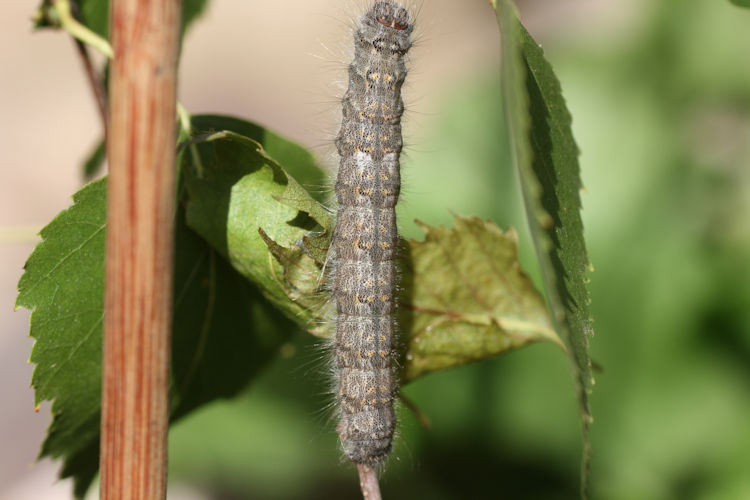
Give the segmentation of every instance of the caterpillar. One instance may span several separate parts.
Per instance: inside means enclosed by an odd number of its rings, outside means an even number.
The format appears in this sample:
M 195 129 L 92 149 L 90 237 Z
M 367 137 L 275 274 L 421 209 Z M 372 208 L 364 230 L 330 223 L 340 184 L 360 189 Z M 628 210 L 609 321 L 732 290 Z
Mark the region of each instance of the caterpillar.
M 338 385 L 335 395 L 341 415 L 337 430 L 345 455 L 353 462 L 372 466 L 382 462 L 390 453 L 395 427 L 394 400 L 398 392 L 395 352 L 396 338 L 395 303 L 396 285 L 395 253 L 398 240 L 395 209 L 400 190 L 401 117 L 403 112 L 401 89 L 406 76 L 405 56 L 411 46 L 412 25 L 407 9 L 390 0 L 377 0 L 363 16 L 354 34 L 355 56 L 348 69 L 349 83 L 342 101 L 342 123 L 335 142 L 341 160 L 334 188 L 338 205 L 331 246 L 333 253 L 332 297 L 336 307 L 336 330 L 333 348 Z

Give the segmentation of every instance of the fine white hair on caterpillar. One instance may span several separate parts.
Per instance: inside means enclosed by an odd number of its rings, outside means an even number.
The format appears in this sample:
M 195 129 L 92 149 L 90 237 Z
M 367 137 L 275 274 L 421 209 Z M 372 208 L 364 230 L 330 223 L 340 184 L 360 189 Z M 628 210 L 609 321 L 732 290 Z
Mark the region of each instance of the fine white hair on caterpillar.
M 373 467 L 382 462 L 390 452 L 395 429 L 394 401 L 398 393 L 398 374 L 396 368 L 396 275 L 395 262 L 398 239 L 395 208 L 400 192 L 400 154 L 402 149 L 401 118 L 403 111 L 401 89 L 407 74 L 405 57 L 412 44 L 413 19 L 408 10 L 392 0 L 376 0 L 361 17 L 353 33 L 354 57 L 348 68 L 348 86 L 343 98 L 341 127 L 335 141 L 340 160 L 334 188 L 337 202 L 336 220 L 329 254 L 333 269 L 330 280 L 332 297 L 336 307 L 335 334 L 332 347 L 337 384 L 335 397 L 339 412 L 338 432 L 345 455 L 353 462 Z
M 334 184 L 340 158 L 335 142 L 341 123 L 341 102 L 349 87 L 348 70 L 355 55 L 355 47 L 351 40 L 352 33 L 359 27 L 363 13 L 374 5 L 375 0 L 342 0 L 337 3 L 337 9 L 330 9 L 322 2 L 307 8 L 306 13 L 321 29 L 314 43 L 304 52 L 307 57 L 316 61 L 315 65 L 309 69 L 307 85 L 303 86 L 307 97 L 300 123 L 309 137 L 308 144 L 319 160 L 324 171 L 329 174 L 329 182 L 319 186 L 310 186 L 314 192 L 325 193 L 325 205 L 335 205 Z M 409 83 L 407 80 L 401 93 L 405 103 L 402 126 L 408 135 L 426 123 L 421 116 L 424 112 L 416 111 L 419 117 L 414 124 L 408 117 L 412 113 Z M 424 6 L 425 0 L 399 0 L 399 4 L 407 11 L 410 19 L 416 19 Z M 417 25 L 410 35 L 411 47 L 409 53 L 404 55 L 406 64 L 409 65 L 409 58 L 422 41 L 422 31 Z M 412 145 L 405 141 L 401 156 L 402 160 L 407 157 Z M 402 177 L 402 195 L 404 190 Z

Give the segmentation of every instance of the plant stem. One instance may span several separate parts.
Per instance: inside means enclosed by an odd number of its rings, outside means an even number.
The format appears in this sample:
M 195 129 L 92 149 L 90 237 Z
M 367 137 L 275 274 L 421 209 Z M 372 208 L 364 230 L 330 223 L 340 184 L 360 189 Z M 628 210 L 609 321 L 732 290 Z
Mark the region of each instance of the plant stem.
M 364 500 L 382 500 L 381 494 L 377 477 L 375 470 L 370 466 L 363 464 L 356 464 L 360 479 L 360 485 Z
M 428 430 L 432 428 L 432 424 L 428 416 L 412 401 L 401 393 L 400 392 L 399 398 L 404 404 L 407 408 L 413 412 L 423 429 Z
M 107 103 L 104 88 L 100 76 L 95 69 L 91 60 L 87 46 L 84 42 L 74 36 L 73 40 L 82 62 L 90 86 L 96 102 L 102 124 L 104 136 L 106 141 L 108 125 L 107 112 Z M 76 21 L 79 17 L 79 9 L 76 1 L 70 1 L 70 13 Z
M 176 87 L 180 13 L 180 0 L 112 0 L 111 20 L 114 57 L 111 68 L 108 155 L 110 171 L 108 190 L 107 239 L 100 462 L 102 499 L 157 499 L 166 497 L 166 442 L 168 419 L 168 392 L 172 291 Z
M 78 39 L 73 39 L 82 61 L 88 80 L 96 101 L 103 128 L 104 135 L 106 140 L 108 127 L 107 112 L 107 104 L 103 86 L 99 77 L 94 68 L 91 60 L 86 45 Z
M 75 38 L 85 43 L 94 47 L 107 57 L 111 59 L 113 56 L 112 49 L 108 41 L 92 31 L 73 17 L 70 0 L 55 0 L 54 5 L 56 11 L 59 18 L 61 27 L 69 33 Z

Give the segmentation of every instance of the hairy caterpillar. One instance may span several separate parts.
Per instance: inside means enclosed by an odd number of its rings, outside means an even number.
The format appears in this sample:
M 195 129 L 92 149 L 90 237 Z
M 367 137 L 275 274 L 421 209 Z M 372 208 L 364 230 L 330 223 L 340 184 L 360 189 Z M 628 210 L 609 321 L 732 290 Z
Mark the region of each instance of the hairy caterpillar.
M 404 58 L 411 45 L 410 36 L 413 29 L 407 10 L 391 0 L 378 0 L 364 15 L 354 33 L 355 57 L 349 68 L 349 85 L 343 99 L 342 124 L 335 142 L 341 160 L 335 185 L 338 208 L 332 243 L 335 268 L 332 284 L 332 296 L 336 306 L 336 334 L 333 348 L 338 381 L 336 397 L 340 410 L 340 421 L 337 428 L 343 449 L 348 458 L 358 464 L 374 465 L 384 460 L 390 451 L 395 427 L 394 402 L 398 389 L 395 367 L 395 306 L 396 276 L 394 262 L 397 239 L 395 207 L 400 189 L 401 116 L 404 110 L 400 91 L 406 75 Z

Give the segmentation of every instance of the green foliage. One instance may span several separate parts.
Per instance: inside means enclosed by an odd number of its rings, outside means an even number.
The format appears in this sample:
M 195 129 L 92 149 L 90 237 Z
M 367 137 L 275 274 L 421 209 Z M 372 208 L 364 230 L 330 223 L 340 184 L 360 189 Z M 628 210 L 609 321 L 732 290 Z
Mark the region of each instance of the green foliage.
M 316 183 L 322 174 L 307 151 L 253 124 L 229 117 L 197 116 L 190 123 L 193 131 L 211 131 L 225 126 L 236 129 L 206 133 L 187 143 L 180 155 L 189 167 L 182 170 L 187 194 L 186 210 L 177 213 L 171 416 L 173 420 L 216 398 L 231 396 L 246 386 L 293 328 L 259 297 L 258 290 L 291 320 L 319 335 L 329 335 L 325 321 L 331 318 L 330 302 L 320 286 L 332 221 L 325 209 L 270 155 L 271 151 Z M 82 496 L 96 472 L 98 439 L 106 180 L 90 184 L 74 197 L 75 203 L 42 231 L 43 240 L 29 259 L 19 287 L 18 305 L 33 309 L 31 335 L 37 339 L 32 356 L 37 401 L 53 400 L 54 421 L 41 455 L 65 458 L 64 474 L 76 477 L 76 494 Z M 430 372 L 493 356 L 537 340 L 559 343 L 546 312 L 544 302 L 518 264 L 515 234 L 502 232 L 493 224 L 459 217 L 453 230 L 425 227 L 426 241 L 405 243 L 401 317 L 405 332 L 404 377 L 407 381 Z M 198 238 L 184 221 L 206 240 Z
M 730 2 L 737 6 L 750 8 L 750 0 L 730 0 Z
M 80 472 L 71 470 L 73 459 L 87 453 L 86 447 L 96 443 L 99 431 L 101 363 L 101 329 L 102 325 L 106 207 L 105 203 L 106 183 L 99 181 L 86 186 L 74 196 L 74 205 L 61 213 L 41 232 L 42 239 L 26 263 L 26 271 L 20 279 L 16 306 L 32 309 L 30 334 L 36 341 L 29 360 L 36 365 L 32 379 L 36 405 L 46 400 L 53 400 L 52 411 L 54 417 L 39 457 L 66 458 L 62 474 L 69 475 Z M 87 466 L 83 482 L 90 481 L 92 474 Z M 96 459 L 99 453 L 95 450 L 92 458 Z
M 449 229 L 420 224 L 426 236 L 424 241 L 409 241 L 402 267 L 402 284 L 400 322 L 407 344 L 404 379 L 408 381 L 430 372 L 497 355 L 533 341 L 546 340 L 562 345 L 552 327 L 544 301 L 518 263 L 516 234 L 512 229 L 504 233 L 493 223 L 474 218 L 456 217 L 454 227 Z
M 52 400 L 53 422 L 39 456 L 65 459 L 61 477 L 74 476 L 76 496 L 83 496 L 96 472 L 98 461 L 101 361 L 101 331 L 105 233 L 106 179 L 85 186 L 74 198 L 74 205 L 62 213 L 41 232 L 42 240 L 29 259 L 19 285 L 18 306 L 32 309 L 31 334 L 36 340 L 30 360 L 36 365 L 32 382 L 37 404 L 44 400 Z M 296 329 L 262 298 L 256 289 L 232 269 L 217 253 L 184 225 L 184 213 L 180 211 L 177 216 L 172 348 L 171 419 L 175 420 L 197 407 L 215 399 L 232 396 L 239 392 L 277 351 L 280 346 Z
M 571 132 L 571 118 L 562 95 L 559 82 L 538 44 L 519 22 L 512 4 L 506 0 L 500 0 L 497 12 L 503 40 L 503 92 L 509 129 L 514 140 L 515 162 L 519 173 L 528 220 L 540 263 L 555 327 L 565 341 L 575 374 L 584 430 L 584 494 L 587 486 L 586 473 L 590 452 L 588 429 L 591 418 L 588 396 L 593 380 L 588 352 L 588 338 L 592 333 L 586 273 L 589 268 L 580 213 L 580 194 L 581 185 L 578 161 L 578 150 Z
M 83 166 L 83 177 L 86 179 L 90 179 L 98 173 L 102 167 L 106 159 L 106 145 L 104 139 L 97 141 L 96 145 L 85 160 Z
M 79 0 L 78 3 L 80 21 L 90 29 L 104 38 L 109 39 L 109 0 Z
M 223 254 L 241 274 L 258 285 L 267 297 L 299 325 L 320 336 L 330 336 L 331 303 L 324 289 L 324 268 L 333 223 L 325 209 L 302 188 L 257 140 L 274 137 L 269 146 L 273 148 L 278 140 L 274 135 L 238 121 L 219 117 L 195 117 L 194 130 L 215 129 L 222 125 L 232 126 L 238 131 L 222 131 L 207 134 L 191 142 L 196 154 L 185 155 L 191 166 L 185 173 L 190 194 L 187 211 L 188 224 Z M 551 327 L 543 301 L 518 264 L 515 235 L 502 233 L 495 225 L 474 219 L 457 218 L 454 230 L 434 229 L 421 225 L 428 236 L 424 242 L 402 240 L 401 269 L 400 325 L 407 345 L 403 367 L 405 381 L 438 370 L 493 356 L 536 340 L 559 341 Z M 310 157 L 299 151 L 287 150 L 289 164 L 313 172 L 316 168 Z M 256 139 L 239 134 L 240 129 L 253 135 Z
M 324 174 L 307 150 L 258 126 L 236 118 L 209 115 L 192 117 L 181 134 L 192 139 L 181 145 L 179 157 L 180 187 L 175 242 L 174 320 L 170 404 L 173 421 L 218 398 L 231 397 L 246 387 L 298 326 L 322 337 L 330 336 L 331 301 L 324 286 L 332 219 L 327 209 L 302 186 L 324 184 Z M 516 233 L 475 217 L 456 217 L 451 229 L 417 223 L 426 235 L 424 241 L 400 240 L 401 278 L 399 321 L 402 332 L 402 379 L 407 383 L 423 375 L 502 354 L 536 341 L 549 341 L 567 351 L 576 371 L 585 426 L 590 416 L 586 395 L 591 383 L 586 334 L 591 331 L 584 275 L 588 266 L 580 218 L 578 153 L 570 131 L 570 119 L 556 78 L 538 46 L 517 20 L 510 3 L 501 0 L 498 15 L 503 36 L 504 88 L 509 130 L 515 146 L 515 158 L 552 315 L 519 262 Z M 76 496 L 83 495 L 97 472 L 106 191 L 106 179 L 88 185 L 74 196 L 74 204 L 46 227 L 20 281 L 17 305 L 32 309 L 31 334 L 37 340 L 32 353 L 36 401 L 51 400 L 54 419 L 40 456 L 63 457 L 62 477 L 74 476 Z M 84 26 L 106 38 L 108 34 L 108 1 L 80 0 L 77 14 Z M 205 8 L 206 0 L 195 0 L 183 4 L 183 30 Z M 57 26 L 53 5 L 45 0 L 37 15 L 38 26 Z M 86 162 L 86 174 L 94 173 L 105 155 L 101 143 Z
M 264 148 L 259 141 L 272 136 L 269 147 L 273 151 L 281 142 L 277 137 L 250 123 L 237 128 L 238 120 L 230 122 L 220 117 L 197 117 L 193 125 L 194 130 L 221 130 L 221 126 L 234 126 L 241 131 L 221 131 L 204 135 L 193 142 L 190 153 L 185 156 L 191 168 L 184 170 L 188 192 L 187 223 L 224 256 L 242 275 L 256 283 L 268 298 L 290 317 L 308 328 L 325 315 L 321 310 L 326 299 L 313 293 L 322 276 L 313 259 L 300 248 L 295 251 L 295 260 L 290 273 L 305 274 L 297 290 L 290 291 L 286 283 L 290 278 L 280 263 L 272 257 L 261 233 L 266 234 L 282 247 L 291 247 L 317 227 L 324 239 L 331 224 L 328 214 L 287 172 Z M 300 148 L 287 148 L 279 152 L 300 170 L 321 173 L 310 155 Z
M 665 0 L 641 10 L 626 2 L 588 14 L 594 29 L 578 30 L 568 14 L 550 31 L 546 19 L 536 24 L 545 42 L 545 52 L 561 81 L 581 151 L 587 247 L 596 266 L 590 286 L 597 336 L 591 344 L 593 358 L 602 366 L 591 401 L 594 416 L 591 497 L 612 500 L 693 500 L 750 498 L 750 420 L 750 342 L 750 273 L 746 272 L 750 247 L 748 191 L 750 187 L 750 65 L 745 63 L 750 40 L 746 12 L 725 1 Z M 577 496 L 580 434 L 565 358 L 549 343 L 512 351 L 499 360 L 475 363 L 414 380 L 403 391 L 433 423 L 429 430 L 422 429 L 408 410 L 400 408 L 401 435 L 382 485 L 385 498 L 508 498 L 569 500 Z M 356 498 L 351 469 L 324 464 L 335 460 L 335 433 L 318 430 L 324 418 L 316 418 L 325 384 L 310 365 L 316 339 L 295 338 L 296 355 L 274 363 L 247 395 L 208 407 L 174 427 L 171 478 L 214 492 L 219 488 L 244 498 L 304 498 L 324 492 L 333 498 Z M 438 94 L 434 120 L 426 123 L 417 146 L 408 157 L 404 172 L 411 178 L 399 214 L 403 233 L 415 238 L 420 230 L 409 221 L 414 216 L 432 225 L 451 225 L 451 212 L 476 215 L 519 230 L 521 260 L 535 278 L 533 246 L 525 240 L 524 220 L 506 212 L 514 205 L 502 189 L 516 190 L 516 181 L 506 163 L 496 67 Z M 268 473 L 267 462 L 285 464 Z

